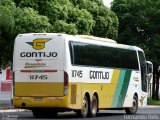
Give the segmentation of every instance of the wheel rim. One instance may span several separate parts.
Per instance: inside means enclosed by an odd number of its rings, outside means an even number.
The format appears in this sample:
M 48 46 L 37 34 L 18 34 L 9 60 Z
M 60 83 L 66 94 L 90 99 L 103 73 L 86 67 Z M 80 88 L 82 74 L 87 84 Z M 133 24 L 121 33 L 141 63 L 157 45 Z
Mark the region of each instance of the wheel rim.
M 97 110 L 97 100 L 95 99 L 93 99 L 92 104 L 92 113 L 95 114 L 96 114 Z
M 88 110 L 88 102 L 86 98 L 84 98 L 83 101 L 82 112 L 83 114 L 87 114 Z
M 132 111 L 136 111 L 137 109 L 137 102 L 134 98 L 133 100 L 132 107 Z

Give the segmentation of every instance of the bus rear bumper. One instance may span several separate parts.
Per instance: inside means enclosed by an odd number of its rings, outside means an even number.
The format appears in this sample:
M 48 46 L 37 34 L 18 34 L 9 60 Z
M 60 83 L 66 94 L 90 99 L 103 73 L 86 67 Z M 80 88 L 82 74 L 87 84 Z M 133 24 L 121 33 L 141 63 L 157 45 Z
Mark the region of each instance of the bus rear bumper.
M 30 109 L 35 108 L 65 108 L 63 107 L 68 108 L 67 105 L 67 101 L 66 97 L 20 97 L 14 96 L 13 99 L 13 104 L 15 108 L 32 108 Z

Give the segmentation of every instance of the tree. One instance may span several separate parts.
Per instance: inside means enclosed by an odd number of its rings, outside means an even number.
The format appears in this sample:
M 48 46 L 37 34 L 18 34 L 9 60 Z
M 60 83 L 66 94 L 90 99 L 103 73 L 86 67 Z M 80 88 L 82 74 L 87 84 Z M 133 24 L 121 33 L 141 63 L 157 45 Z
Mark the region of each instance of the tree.
M 103 4 L 102 0 L 45 0 L 41 1 L 37 0 L 22 0 L 19 4 L 20 7 L 31 7 L 38 11 L 39 14 L 47 16 L 49 18 L 51 25 L 52 23 L 52 28 L 60 22 L 61 23 L 63 22 L 65 24 L 61 24 L 61 25 L 62 29 L 60 28 L 57 30 L 64 30 L 65 33 L 80 34 L 89 34 L 101 37 L 106 37 L 110 38 L 115 39 L 117 38 L 118 26 L 118 20 L 115 14 L 110 10 Z M 70 31 L 63 29 L 65 27 L 63 25 L 72 26 Z M 78 29 L 76 33 L 74 29 Z M 51 32 L 53 32 L 52 29 L 51 28 Z M 55 28 L 54 32 L 56 32 Z
M 84 9 L 88 11 L 93 17 L 93 19 L 95 22 L 93 27 L 93 31 L 91 33 L 92 35 L 102 37 L 114 39 L 116 39 L 118 35 L 117 32 L 118 34 L 118 21 L 117 16 L 113 13 L 115 12 L 113 12 L 105 6 L 104 5 L 102 1 L 103 0 L 70 0 L 74 5 L 80 9 Z
M 54 23 L 51 28 L 52 33 L 53 32 L 64 33 L 73 34 L 77 34 L 78 32 L 76 28 L 76 25 L 74 24 L 69 24 L 65 22 L 62 20 L 58 20 L 55 22 Z
M 21 33 L 42 32 L 46 32 L 48 31 L 50 27 L 50 23 L 48 21 L 50 20 L 45 16 L 39 15 L 38 12 L 31 8 L 25 8 L 21 9 L 17 9 L 17 13 L 15 15 L 15 26 L 16 34 Z
M 0 4 L 0 15 L 1 13 L 0 20 L 0 48 L 1 52 L 0 57 L 0 64 L 6 66 L 10 60 L 11 62 L 12 60 L 12 56 L 13 50 L 14 40 L 17 34 L 21 33 L 36 32 L 47 32 L 47 31 L 50 27 L 50 22 L 49 24 L 48 19 L 46 16 L 42 16 L 37 13 L 36 11 L 31 8 L 27 8 L 21 9 L 17 7 L 16 7 L 15 3 L 10 0 L 2 0 Z
M 3 66 L 8 63 L 8 60 L 12 61 L 11 60 L 11 56 L 10 56 L 5 53 L 9 53 L 7 52 L 12 51 L 12 48 L 8 47 L 8 45 L 11 45 L 12 38 L 12 34 L 14 29 L 14 25 L 15 25 L 13 14 L 15 11 L 16 7 L 14 3 L 12 1 L 8 0 L 4 0 L 0 2 L 0 52 L 1 50 L 0 59 L 0 65 L 4 65 Z
M 158 0 L 114 0 L 112 4 L 111 8 L 117 15 L 119 19 L 119 24 L 118 37 L 117 41 L 120 43 L 136 45 L 139 46 L 145 50 L 146 55 L 147 59 L 153 62 L 154 66 L 154 74 L 158 75 L 157 70 L 158 67 L 160 62 L 160 46 L 159 48 L 160 42 L 160 27 L 159 23 L 160 19 L 160 10 L 159 5 L 160 7 L 160 1 Z
M 55 32 L 73 34 L 78 34 L 93 35 L 101 37 L 107 37 L 113 39 L 117 38 L 118 22 L 117 17 L 113 12 L 103 5 L 102 0 L 4 0 L 0 1 L 0 49 L 2 49 L 2 53 L 0 57 L 3 57 L 3 61 L 8 61 L 8 60 L 12 61 L 13 45 L 14 40 L 17 34 L 23 33 L 38 32 Z M 4 12 L 2 17 L 1 13 Z M 4 54 L 7 52 L 9 54 Z
M 91 14 L 85 10 L 80 10 L 73 5 L 69 0 L 46 0 L 42 1 L 36 0 L 32 0 L 26 1 L 28 0 L 22 0 L 19 4 L 20 7 L 31 7 L 35 9 L 42 15 L 44 15 L 48 17 L 51 24 L 51 27 L 50 32 L 62 32 L 70 34 L 89 34 L 91 33 L 94 22 L 94 21 Z M 54 28 L 57 27 L 58 27 L 58 29 Z

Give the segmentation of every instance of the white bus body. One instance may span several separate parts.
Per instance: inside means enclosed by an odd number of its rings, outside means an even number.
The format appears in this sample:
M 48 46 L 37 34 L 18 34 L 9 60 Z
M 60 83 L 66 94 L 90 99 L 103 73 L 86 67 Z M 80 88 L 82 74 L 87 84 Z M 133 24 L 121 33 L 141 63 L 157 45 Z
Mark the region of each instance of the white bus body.
M 145 58 L 143 50 L 138 47 L 118 44 L 115 41 L 106 39 L 89 36 L 76 36 L 64 34 L 52 33 L 34 33 L 32 34 L 21 34 L 16 37 L 14 48 L 13 66 L 14 78 L 14 106 L 17 108 L 24 108 L 32 110 L 35 117 L 48 116 L 57 115 L 58 111 L 73 110 L 81 114 L 82 118 L 88 115 L 95 117 L 99 109 L 109 109 L 124 108 L 128 114 L 132 114 L 136 113 L 138 106 L 147 106 L 147 94 L 146 69 Z

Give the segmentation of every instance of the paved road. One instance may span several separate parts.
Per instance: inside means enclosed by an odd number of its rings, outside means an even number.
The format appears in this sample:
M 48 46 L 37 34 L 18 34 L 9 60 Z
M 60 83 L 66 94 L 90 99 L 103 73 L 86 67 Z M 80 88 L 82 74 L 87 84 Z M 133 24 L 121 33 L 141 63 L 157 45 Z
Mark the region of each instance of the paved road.
M 84 118 L 80 118 L 76 115 L 77 114 L 73 112 L 59 113 L 57 118 L 52 118 L 52 120 L 76 120 L 94 120 L 140 120 L 138 119 L 145 120 L 159 120 L 160 118 L 160 107 L 158 108 L 143 108 L 139 109 L 137 114 L 135 115 L 126 115 L 124 110 L 116 111 L 118 110 L 110 110 L 100 111 L 97 117 L 93 118 L 88 118 L 82 119 Z M 1 112 L 0 115 L 0 119 L 3 120 L 39 120 L 35 118 L 34 118 L 31 111 L 22 111 L 20 112 Z M 40 119 L 43 120 L 48 120 L 46 119 Z

